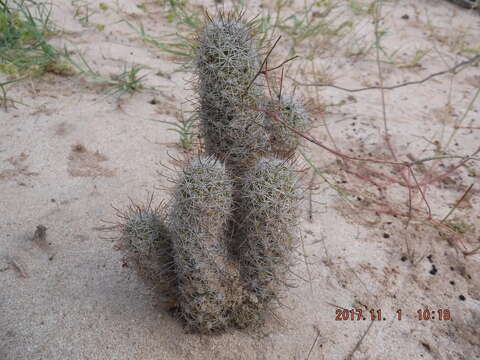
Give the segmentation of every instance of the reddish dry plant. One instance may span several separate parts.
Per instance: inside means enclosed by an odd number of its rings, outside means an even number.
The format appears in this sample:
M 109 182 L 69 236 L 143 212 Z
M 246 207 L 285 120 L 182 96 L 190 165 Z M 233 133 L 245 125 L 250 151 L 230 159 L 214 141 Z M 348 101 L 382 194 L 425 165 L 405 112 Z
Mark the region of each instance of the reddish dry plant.
M 397 155 L 391 140 L 391 136 L 388 130 L 385 106 L 384 91 L 391 87 L 384 87 L 379 58 L 377 60 L 380 82 L 380 86 L 374 88 L 380 90 L 382 95 L 382 105 L 384 124 L 384 141 L 392 160 L 387 160 L 370 157 L 351 156 L 328 146 L 316 139 L 311 135 L 294 128 L 283 118 L 280 112 L 265 108 L 252 108 L 255 110 L 264 113 L 279 124 L 307 141 L 316 145 L 339 158 L 342 170 L 377 189 L 379 196 L 371 196 L 361 206 L 361 210 L 382 214 L 386 214 L 406 219 L 406 226 L 413 220 L 431 225 L 440 231 L 441 235 L 446 235 L 452 239 L 452 243 L 466 256 L 476 253 L 480 250 L 480 246 L 472 250 L 468 250 L 464 244 L 462 234 L 454 230 L 446 221 L 453 212 L 473 188 L 473 184 L 465 190 L 449 213 L 441 220 L 435 219 L 432 214 L 432 209 L 427 196 L 427 191 L 430 186 L 445 180 L 470 161 L 479 160 L 477 156 L 480 152 L 480 145 L 471 155 L 465 156 L 440 155 L 421 159 L 408 161 L 401 161 Z M 400 204 L 389 202 L 386 197 L 387 191 L 391 185 L 397 185 L 404 189 L 408 192 L 407 203 L 403 210 L 398 208 Z M 271 95 L 271 81 L 272 77 L 269 72 L 282 66 L 285 62 L 268 70 L 266 65 L 268 60 L 263 60 L 263 67 L 258 74 L 262 74 L 266 79 L 268 91 Z M 438 162 L 443 159 L 456 159 L 461 159 L 448 169 L 443 171 L 436 171 Z M 418 179 L 415 170 L 416 166 L 421 166 L 432 160 L 433 164 L 424 174 L 422 178 Z M 381 166 L 387 166 L 394 171 L 396 175 L 390 175 L 384 170 L 372 168 L 369 164 Z M 414 199 L 418 194 L 427 211 L 414 204 Z M 467 64 L 471 64 L 479 59 L 475 57 L 469 61 L 460 63 L 451 69 L 456 69 Z M 452 72 L 450 70 L 431 75 L 426 79 Z M 358 188 L 353 188 L 346 191 L 354 194 L 359 193 Z M 283 67 L 280 79 L 280 94 L 283 81 Z M 478 91 L 469 107 L 470 109 L 478 95 Z M 309 164 L 318 172 L 312 163 Z M 342 191 L 336 186 L 336 191 Z M 418 83 L 412 81 L 412 85 Z M 455 129 L 459 128 L 458 124 Z

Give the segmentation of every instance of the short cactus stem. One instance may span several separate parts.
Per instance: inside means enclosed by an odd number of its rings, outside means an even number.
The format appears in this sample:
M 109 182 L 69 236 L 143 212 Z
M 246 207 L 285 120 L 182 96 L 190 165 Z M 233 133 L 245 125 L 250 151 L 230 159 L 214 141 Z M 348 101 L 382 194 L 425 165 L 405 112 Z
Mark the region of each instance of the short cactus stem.
M 173 266 L 172 241 L 171 233 L 168 227 L 167 212 L 166 207 L 162 204 L 158 206 L 152 206 L 153 194 L 146 204 L 137 204 L 132 202 L 125 212 L 118 211 L 117 215 L 121 220 L 118 227 L 121 232 L 121 248 L 125 251 L 125 256 L 124 260 L 134 268 L 139 274 L 143 278 L 153 287 L 160 296 L 160 302 L 164 304 L 167 308 L 172 308 L 176 307 L 176 277 Z
M 177 183 L 171 217 L 171 227 L 173 235 L 173 252 L 178 288 L 180 315 L 185 321 L 189 330 L 207 333 L 226 328 L 231 322 L 231 314 L 237 303 L 241 302 L 240 291 L 238 284 L 238 269 L 230 262 L 225 242 L 227 221 L 231 213 L 232 201 L 232 182 L 227 175 L 224 164 L 212 157 L 200 157 L 186 167 Z
M 283 96 L 267 102 L 267 115 L 265 118 L 265 126 L 269 135 L 269 141 L 272 152 L 277 156 L 283 158 L 287 158 L 293 155 L 298 147 L 302 144 L 303 138 L 284 125 L 286 124 L 292 128 L 300 132 L 305 132 L 309 126 L 308 114 L 306 112 L 303 104 L 294 98 L 289 96 Z M 271 114 L 276 114 L 285 124 L 283 124 L 274 118 Z
M 198 35 L 195 51 L 195 65 L 196 87 L 199 97 L 199 111 L 201 134 L 204 139 L 207 153 L 212 154 L 221 159 L 232 162 L 241 162 L 249 158 L 255 157 L 257 153 L 265 148 L 266 136 L 263 125 L 265 115 L 252 109 L 262 107 L 263 83 L 263 78 L 257 75 L 261 65 L 256 42 L 249 24 L 242 23 L 239 19 L 230 16 L 217 18 L 208 23 Z
M 245 217 L 239 227 L 244 240 L 240 245 L 238 252 L 242 280 L 249 295 L 246 299 L 244 312 L 250 314 L 253 319 L 259 319 L 261 313 L 271 301 L 277 297 L 292 261 L 292 253 L 295 247 L 298 236 L 298 205 L 302 197 L 298 187 L 298 180 L 295 173 L 285 161 L 272 158 L 262 158 L 245 176 L 242 181 L 240 207 Z

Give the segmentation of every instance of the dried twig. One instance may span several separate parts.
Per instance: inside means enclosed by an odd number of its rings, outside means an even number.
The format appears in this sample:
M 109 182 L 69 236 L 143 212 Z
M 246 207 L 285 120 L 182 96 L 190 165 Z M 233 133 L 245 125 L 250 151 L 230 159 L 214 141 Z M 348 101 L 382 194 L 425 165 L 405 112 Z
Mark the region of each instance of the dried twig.
M 355 346 L 346 358 L 346 360 L 348 360 L 352 359 L 353 354 L 356 352 L 366 336 L 372 326 L 374 322 L 375 321 L 371 321 L 368 327 L 365 332 L 356 344 Z
M 310 348 L 310 349 L 306 358 L 306 360 L 310 360 L 309 359 L 314 347 L 316 344 L 320 336 L 320 332 L 318 331 L 317 330 L 317 334 L 313 343 Z
M 20 256 L 11 256 L 9 260 L 9 264 L 15 269 L 22 278 L 28 278 L 29 276 L 24 263 L 19 257 Z
M 444 223 L 448 218 L 455 210 L 459 205 L 466 197 L 475 184 L 473 182 L 467 189 L 461 197 L 455 204 L 445 217 L 440 221 L 440 223 Z
M 245 91 L 245 94 L 247 94 L 250 88 L 255 81 L 258 76 L 264 71 L 263 69 L 265 65 L 268 60 L 268 58 L 273 50 L 281 39 L 281 36 L 279 36 L 273 45 L 267 53 L 258 71 L 251 81 L 247 87 Z
M 311 87 L 328 87 L 352 93 L 365 91 L 382 89 L 385 90 L 392 90 L 403 87 L 422 84 L 430 80 L 430 79 L 450 73 L 457 74 L 464 69 L 467 65 L 472 65 L 479 61 L 480 61 L 480 55 L 477 55 L 472 58 L 468 59 L 457 64 L 451 68 L 440 72 L 433 73 L 422 79 L 417 81 L 411 81 L 396 85 L 388 86 L 376 86 L 360 88 L 352 89 L 326 83 L 306 83 L 300 82 L 292 78 L 291 79 L 297 85 Z

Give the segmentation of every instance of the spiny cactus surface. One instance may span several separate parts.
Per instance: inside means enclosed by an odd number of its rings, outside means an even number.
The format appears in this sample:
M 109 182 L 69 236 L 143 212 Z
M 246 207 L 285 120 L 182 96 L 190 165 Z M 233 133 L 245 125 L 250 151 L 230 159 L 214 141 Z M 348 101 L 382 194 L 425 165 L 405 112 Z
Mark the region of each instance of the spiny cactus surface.
M 261 65 L 259 58 L 257 45 L 251 29 L 251 24 L 245 24 L 233 16 L 216 18 L 208 23 L 198 35 L 195 60 L 195 73 L 197 80 L 197 90 L 199 97 L 199 113 L 201 121 L 201 132 L 204 139 L 207 152 L 227 161 L 239 162 L 252 157 L 258 152 L 264 149 L 266 141 L 266 135 L 263 126 L 264 113 L 257 110 L 262 107 L 263 77 L 257 75 Z
M 242 180 L 240 208 L 244 215 L 243 221 L 240 225 L 240 232 L 243 239 L 238 250 L 238 256 L 240 260 L 241 274 L 242 281 L 248 293 L 244 301 L 243 308 L 238 311 L 237 322 L 246 325 L 260 321 L 265 308 L 278 296 L 278 291 L 284 282 L 286 273 L 292 261 L 292 252 L 295 246 L 298 233 L 298 205 L 301 198 L 301 194 L 298 188 L 298 180 L 294 172 L 285 161 L 272 158 L 261 158 L 254 168 L 247 172 Z
M 130 258 L 134 259 L 139 270 L 160 285 L 166 298 L 192 332 L 211 333 L 233 325 L 242 328 L 263 323 L 264 316 L 278 297 L 287 277 L 299 231 L 298 222 L 299 203 L 302 197 L 292 163 L 275 157 L 286 159 L 293 155 L 302 139 L 270 115 L 275 113 L 289 126 L 303 132 L 308 128 L 308 118 L 302 104 L 292 97 L 279 97 L 275 100 L 266 100 L 264 94 L 264 75 L 259 76 L 261 64 L 252 24 L 243 22 L 240 15 L 221 16 L 207 23 L 197 35 L 194 60 L 196 81 L 195 85 L 199 98 L 198 116 L 206 153 L 191 161 L 178 176 L 167 216 L 164 208 L 133 206 L 123 215 L 122 232 Z M 262 157 L 271 152 L 271 157 Z
M 212 157 L 200 157 L 186 167 L 177 183 L 171 217 L 171 227 L 173 234 L 173 248 L 175 267 L 177 278 L 180 309 L 180 314 L 190 330 L 207 333 L 226 328 L 231 322 L 231 312 L 241 300 L 241 290 L 238 284 L 239 275 L 237 267 L 231 263 L 228 256 L 225 236 L 227 221 L 231 213 L 232 199 L 232 182 L 226 173 L 224 164 Z
M 121 220 L 120 227 L 122 235 L 122 246 L 126 253 L 126 259 L 127 263 L 132 264 L 142 277 L 146 279 L 161 295 L 161 299 L 164 304 L 171 308 L 175 307 L 176 289 L 175 281 L 176 276 L 173 267 L 172 240 L 171 234 L 168 228 L 166 216 L 166 208 L 162 205 L 155 207 L 152 206 L 152 197 L 147 204 L 131 204 L 126 211 L 118 214 Z
M 265 118 L 265 126 L 268 132 L 271 151 L 278 156 L 284 158 L 291 156 L 302 142 L 303 138 L 293 132 L 293 131 L 277 120 L 269 113 Z M 283 97 L 272 100 L 267 103 L 267 110 L 271 113 L 278 115 L 281 120 L 291 127 L 300 132 L 305 132 L 309 126 L 308 114 L 305 110 L 303 103 L 291 96 L 283 96 Z

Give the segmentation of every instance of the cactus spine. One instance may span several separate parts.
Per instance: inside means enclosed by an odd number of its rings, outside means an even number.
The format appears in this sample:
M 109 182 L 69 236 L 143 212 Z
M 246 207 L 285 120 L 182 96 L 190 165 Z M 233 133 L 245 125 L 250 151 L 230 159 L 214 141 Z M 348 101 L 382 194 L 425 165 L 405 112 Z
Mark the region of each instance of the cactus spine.
M 197 90 L 199 97 L 199 113 L 201 121 L 201 133 L 205 141 L 206 152 L 214 155 L 229 162 L 239 163 L 254 158 L 255 154 L 265 149 L 266 135 L 263 128 L 264 114 L 257 110 L 262 106 L 263 84 L 262 78 L 258 77 L 253 81 L 260 68 L 260 64 L 257 46 L 250 25 L 244 23 L 232 16 L 225 17 L 221 16 L 207 24 L 198 36 L 195 54 L 195 59 L 197 83 Z
M 180 313 L 190 329 L 205 333 L 223 329 L 229 325 L 232 310 L 241 299 L 238 293 L 238 271 L 229 259 L 225 242 L 227 220 L 231 214 L 232 200 L 232 182 L 226 173 L 224 164 L 212 157 L 200 157 L 192 162 L 184 171 L 177 184 L 171 216 L 171 227 L 173 235 L 173 246 L 175 269 L 177 277 Z
M 135 208 L 124 217 L 122 231 L 126 238 L 129 252 L 135 255 L 141 268 L 162 286 L 189 330 L 203 333 L 211 333 L 231 326 L 244 327 L 262 323 L 266 311 L 278 297 L 290 265 L 298 231 L 298 207 L 301 197 L 296 176 L 290 161 L 277 159 L 291 157 L 302 140 L 270 115 L 275 112 L 290 126 L 300 131 L 307 128 L 307 117 L 302 105 L 290 96 L 267 102 L 264 97 L 264 78 L 258 75 L 261 65 L 251 23 L 243 23 L 240 16 L 221 16 L 207 23 L 197 35 L 194 60 L 197 92 L 199 96 L 198 114 L 206 153 L 191 161 L 182 171 L 177 181 L 168 215 L 152 208 Z
M 245 215 L 239 227 L 244 240 L 238 251 L 240 261 L 241 277 L 248 294 L 240 315 L 254 323 L 261 320 L 262 313 L 272 300 L 276 299 L 285 280 L 285 276 L 292 262 L 292 254 L 298 234 L 298 206 L 301 196 L 298 186 L 298 180 L 295 174 L 285 161 L 273 158 L 261 158 L 255 166 L 247 172 L 242 180 L 240 209 Z
M 294 154 L 299 145 L 301 145 L 303 138 L 293 132 L 283 124 L 276 120 L 270 114 L 265 117 L 265 126 L 269 135 L 271 150 L 274 154 L 282 158 L 287 158 Z M 308 117 L 303 104 L 292 96 L 284 96 L 267 102 L 267 110 L 277 115 L 289 126 L 300 132 L 306 131 L 309 125 Z
M 140 275 L 150 283 L 161 296 L 161 302 L 165 304 L 168 308 L 174 308 L 176 305 L 176 276 L 173 267 L 172 238 L 167 222 L 167 218 L 166 207 L 162 205 L 155 207 L 152 206 L 152 196 L 146 204 L 136 204 L 132 203 L 125 212 L 119 212 L 118 215 L 122 220 L 119 226 L 122 236 L 122 246 L 126 254 L 125 259 L 127 263 L 133 265 Z

